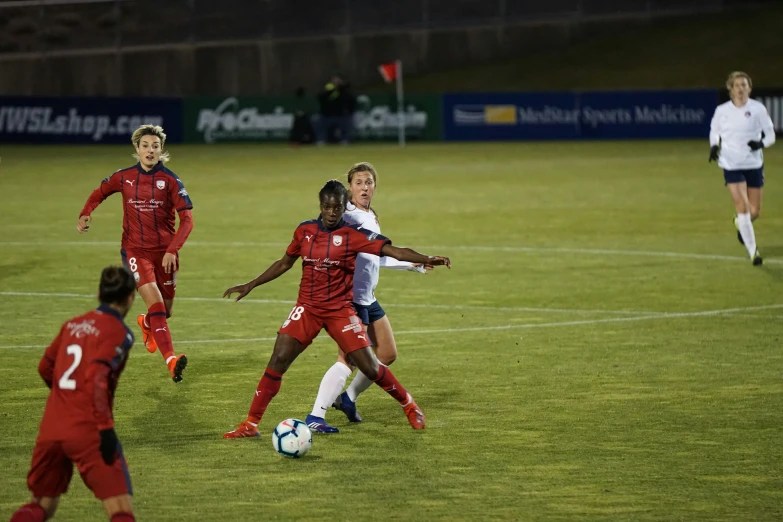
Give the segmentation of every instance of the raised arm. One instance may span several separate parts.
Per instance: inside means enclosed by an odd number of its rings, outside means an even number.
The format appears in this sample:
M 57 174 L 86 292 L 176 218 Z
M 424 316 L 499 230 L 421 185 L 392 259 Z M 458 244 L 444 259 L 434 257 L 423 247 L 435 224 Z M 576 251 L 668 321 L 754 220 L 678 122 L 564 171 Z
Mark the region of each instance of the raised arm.
M 267 283 L 279 277 L 292 268 L 299 256 L 293 256 L 285 252 L 283 257 L 271 264 L 264 272 L 248 283 L 234 286 L 228 289 L 224 292 L 223 297 L 230 297 L 234 293 L 239 293 L 234 301 L 239 301 L 247 295 L 256 287 Z
M 88 222 L 91 221 L 91 213 L 110 195 L 121 190 L 121 185 L 122 181 L 119 175 L 116 173 L 110 177 L 103 180 L 99 186 L 91 193 L 81 211 L 79 217 L 76 228 L 79 233 L 83 233 L 89 230 Z
M 381 248 L 381 255 L 391 257 L 400 261 L 404 261 L 412 263 L 437 266 L 446 266 L 450 269 L 450 258 L 441 256 L 426 256 L 409 248 L 401 247 L 396 247 L 388 243 Z

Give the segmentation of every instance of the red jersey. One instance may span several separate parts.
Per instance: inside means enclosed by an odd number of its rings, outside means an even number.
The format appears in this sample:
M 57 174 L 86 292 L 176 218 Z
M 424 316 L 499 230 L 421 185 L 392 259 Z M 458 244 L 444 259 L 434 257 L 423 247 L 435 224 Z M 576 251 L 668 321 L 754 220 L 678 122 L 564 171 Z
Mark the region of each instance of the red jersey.
M 379 234 L 359 228 L 357 225 L 350 225 L 342 220 L 335 229 L 331 230 L 324 227 L 320 218 L 304 222 L 297 227 L 293 239 L 286 251 L 289 256 L 302 256 L 302 274 L 298 302 L 318 309 L 335 310 L 351 305 L 353 294 L 353 278 L 357 254 L 364 253 L 380 256 L 384 244 L 391 244 L 391 240 Z
M 119 377 L 124 368 L 134 337 L 117 311 L 106 305 L 102 305 L 96 309 L 67 321 L 61 328 L 58 335 L 47 349 L 39 364 L 39 373 L 51 389 L 39 430 L 38 441 L 54 441 L 65 440 L 88 431 L 113 428 L 113 398 Z
M 111 177 L 104 179 L 99 187 L 89 198 L 80 215 L 90 215 L 95 208 L 110 195 L 118 192 L 122 193 L 124 214 L 123 225 L 122 248 L 132 250 L 167 251 L 175 234 L 175 212 L 181 212 L 194 208 L 182 181 L 160 162 L 149 172 L 144 171 L 139 164 L 115 172 Z

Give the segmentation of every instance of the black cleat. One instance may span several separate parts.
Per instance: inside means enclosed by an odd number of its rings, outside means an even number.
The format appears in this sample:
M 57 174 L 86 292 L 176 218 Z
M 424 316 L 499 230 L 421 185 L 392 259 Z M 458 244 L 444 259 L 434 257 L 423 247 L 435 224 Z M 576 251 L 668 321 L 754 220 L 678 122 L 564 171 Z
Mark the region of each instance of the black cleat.
M 755 266 L 760 266 L 763 264 L 763 260 L 761 255 L 757 252 L 756 253 L 752 258 L 752 264 Z
M 186 355 L 182 354 L 177 357 L 173 367 L 170 367 L 170 374 L 173 382 L 178 383 L 183 380 L 183 373 L 187 366 L 188 362 Z

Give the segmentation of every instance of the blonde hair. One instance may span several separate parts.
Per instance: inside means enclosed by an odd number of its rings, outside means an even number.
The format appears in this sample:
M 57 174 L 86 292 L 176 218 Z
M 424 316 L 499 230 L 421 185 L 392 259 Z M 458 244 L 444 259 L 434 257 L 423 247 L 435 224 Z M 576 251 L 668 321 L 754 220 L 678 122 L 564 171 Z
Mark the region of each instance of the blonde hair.
M 155 136 L 159 138 L 161 142 L 161 149 L 165 148 L 166 135 L 162 127 L 158 125 L 149 124 L 140 126 L 137 130 L 133 132 L 131 139 L 134 148 L 138 148 L 142 137 L 147 136 Z M 167 152 L 162 152 L 159 159 L 163 164 L 170 160 L 170 154 Z M 135 152 L 131 155 L 136 159 L 140 161 L 138 153 Z
M 368 172 L 371 176 L 373 180 L 373 184 L 377 185 L 377 173 L 374 167 L 371 163 L 367 162 L 360 162 L 353 165 L 349 170 L 347 174 L 347 181 L 350 188 L 354 175 L 360 172 Z M 349 187 L 349 201 L 353 204 L 352 193 Z M 377 219 L 377 214 L 374 209 L 368 206 L 368 210 L 372 210 L 376 215 Z
M 726 87 L 730 94 L 735 81 L 740 78 L 744 78 L 747 80 L 749 88 L 753 89 L 752 88 L 752 81 L 749 75 L 742 71 L 735 71 L 730 73 L 727 79 L 726 83 Z

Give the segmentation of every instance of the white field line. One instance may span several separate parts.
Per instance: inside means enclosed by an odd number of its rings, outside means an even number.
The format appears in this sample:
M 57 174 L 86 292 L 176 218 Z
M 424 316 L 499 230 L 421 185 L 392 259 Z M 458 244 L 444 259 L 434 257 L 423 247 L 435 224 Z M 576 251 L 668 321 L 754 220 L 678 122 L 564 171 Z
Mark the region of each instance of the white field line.
M 550 313 L 593 314 L 632 315 L 657 315 L 659 312 L 616 310 L 563 309 L 553 308 L 518 307 L 499 307 L 475 305 L 400 304 L 383 303 L 383 306 L 394 308 L 413 308 L 455 310 L 471 310 L 521 312 Z M 95 295 L 87 294 L 65 293 L 26 292 L 0 291 L 0 296 L 43 297 L 96 299 Z M 294 305 L 297 301 L 289 300 L 278 300 L 245 298 L 240 303 L 283 304 Z M 177 301 L 213 302 L 232 303 L 233 300 L 222 298 L 190 297 L 176 297 Z
M 445 253 L 455 250 L 481 252 L 539 253 L 593 255 L 597 256 L 656 257 L 684 259 L 744 262 L 749 263 L 749 258 L 745 256 L 733 256 L 713 254 L 702 254 L 678 252 L 633 250 L 596 249 L 556 247 L 487 246 L 473 245 L 442 245 L 421 247 L 420 250 Z M 118 242 L 90 241 L 8 241 L 0 242 L 0 246 L 114 246 L 119 250 L 120 246 Z M 185 247 L 274 247 L 285 248 L 288 243 L 264 242 L 226 242 L 192 241 L 187 243 Z M 783 264 L 783 260 L 777 259 L 767 259 L 764 263 L 773 264 Z
M 783 304 L 699 311 L 695 312 L 667 313 L 652 315 L 644 315 L 636 317 L 628 317 L 543 323 L 532 323 L 479 327 L 432 329 L 412 330 L 395 332 L 395 335 L 420 335 L 440 333 L 449 333 L 508 330 L 574 326 L 596 324 L 679 318 L 728 315 L 752 311 L 783 308 Z M 175 343 L 179 346 L 190 344 L 208 344 L 242 342 L 254 342 L 273 341 L 274 337 L 258 337 L 260 338 L 224 339 L 179 340 Z M 45 348 L 45 345 L 19 345 L 17 346 L 0 346 L 0 349 Z M 326 339 L 327 335 L 321 335 L 316 339 Z

